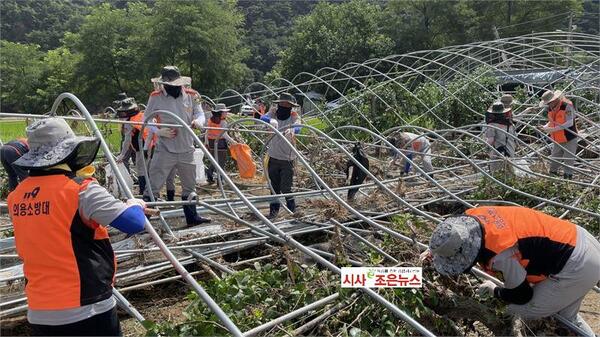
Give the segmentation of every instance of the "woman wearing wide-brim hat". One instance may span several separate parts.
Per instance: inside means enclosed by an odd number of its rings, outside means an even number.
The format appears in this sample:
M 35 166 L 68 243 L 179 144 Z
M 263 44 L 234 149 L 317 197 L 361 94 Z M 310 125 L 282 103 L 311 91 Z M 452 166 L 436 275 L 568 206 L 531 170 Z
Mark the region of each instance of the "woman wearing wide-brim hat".
M 544 132 L 549 134 L 554 143 L 551 156 L 555 160 L 550 162 L 549 169 L 551 175 L 557 175 L 562 165 L 565 179 L 571 179 L 573 175 L 573 166 L 575 162 L 578 143 L 578 132 L 576 124 L 576 118 L 577 112 L 572 102 L 565 97 L 563 92 L 559 90 L 554 91 L 550 90 L 544 93 L 541 98 L 540 106 L 546 110 L 549 122 L 539 128 Z
M 142 200 L 130 199 L 126 204 L 116 199 L 93 179 L 88 166 L 95 159 L 100 143 L 97 138 L 76 136 L 63 118 L 47 118 L 35 122 L 26 129 L 31 150 L 13 164 L 29 170 L 30 175 L 10 194 L 7 201 L 14 228 L 16 250 L 23 262 L 24 275 L 27 280 L 25 291 L 28 303 L 28 319 L 36 335 L 121 335 L 112 288 L 115 273 L 116 259 L 109 240 L 107 226 L 111 226 L 130 234 L 142 231 L 145 225 L 144 204 Z
M 493 173 L 500 171 L 505 167 L 503 157 L 514 157 L 516 144 L 516 131 L 511 117 L 510 116 L 511 109 L 500 101 L 493 103 L 491 107 L 486 111 L 485 118 L 486 124 L 491 127 L 486 127 L 485 133 L 486 141 L 493 149 L 489 150 L 490 161 L 490 171 Z

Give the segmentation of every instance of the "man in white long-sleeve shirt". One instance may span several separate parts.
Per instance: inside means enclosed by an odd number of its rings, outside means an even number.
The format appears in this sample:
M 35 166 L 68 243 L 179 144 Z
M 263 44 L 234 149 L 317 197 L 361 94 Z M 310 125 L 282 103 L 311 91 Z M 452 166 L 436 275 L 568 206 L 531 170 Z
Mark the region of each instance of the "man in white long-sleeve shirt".
M 546 109 L 548 117 L 548 123 L 540 127 L 544 132 L 548 133 L 555 143 L 554 143 L 551 156 L 555 161 L 550 162 L 550 175 L 558 175 L 561 160 L 563 163 L 564 177 L 568 179 L 572 179 L 573 171 L 572 167 L 575 161 L 578 139 L 576 124 L 576 111 L 572 102 L 565 97 L 561 91 L 547 91 L 541 96 L 542 100 L 540 106 Z
M 194 161 L 194 137 L 181 129 L 162 127 L 155 132 L 159 137 L 150 166 L 150 186 L 155 197 L 158 197 L 160 191 L 172 169 L 176 168 L 182 184 L 182 200 L 195 200 L 196 165 Z M 153 91 L 150 95 L 144 117 L 145 119 L 150 118 L 152 113 L 157 110 L 165 110 L 173 113 L 190 126 L 196 128 L 202 127 L 205 122 L 205 117 L 200 100 L 200 95 L 195 90 L 184 87 L 191 84 L 191 78 L 181 76 L 178 68 L 174 66 L 165 66 L 161 72 L 161 77 L 151 80 L 160 86 L 160 90 Z M 186 220 L 188 226 L 210 222 L 210 219 L 201 217 L 198 215 L 195 205 L 187 205 L 183 207 Z M 167 114 L 159 113 L 155 117 L 160 123 L 169 124 L 180 124 L 173 117 Z M 149 194 L 146 190 L 144 197 L 149 200 Z

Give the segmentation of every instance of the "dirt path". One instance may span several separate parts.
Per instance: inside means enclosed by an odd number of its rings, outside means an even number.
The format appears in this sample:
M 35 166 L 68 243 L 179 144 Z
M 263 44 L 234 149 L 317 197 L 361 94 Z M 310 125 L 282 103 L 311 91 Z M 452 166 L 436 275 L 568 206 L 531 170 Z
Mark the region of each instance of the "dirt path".
M 580 310 L 581 315 L 586 321 L 597 335 L 600 335 L 600 294 L 594 291 L 589 292 L 584 301 Z

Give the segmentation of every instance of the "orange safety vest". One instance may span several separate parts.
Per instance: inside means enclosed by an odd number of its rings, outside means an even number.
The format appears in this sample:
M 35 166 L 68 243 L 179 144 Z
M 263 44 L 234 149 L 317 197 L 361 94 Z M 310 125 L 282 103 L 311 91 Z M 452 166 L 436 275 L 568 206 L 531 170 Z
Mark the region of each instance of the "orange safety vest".
M 75 308 L 107 299 L 112 295 L 112 289 L 116 267 L 116 259 L 110 243 L 107 228 L 92 221 L 84 222 L 78 213 L 79 194 L 94 179 L 71 177 L 61 173 L 42 176 L 31 176 L 21 182 L 8 198 L 9 213 L 13 222 L 16 250 L 23 262 L 23 269 L 26 280 L 25 292 L 30 310 L 59 310 Z
M 136 135 L 140 133 L 142 129 L 142 124 L 132 124 L 133 127 L 132 132 L 132 140 L 131 147 L 137 151 L 137 144 L 133 145 L 137 140 Z M 145 112 L 141 111 L 139 113 L 131 117 L 130 117 L 129 121 L 143 123 L 144 113 Z M 148 137 L 149 132 L 149 128 L 145 127 L 142 135 L 142 139 L 146 142 Z M 153 135 L 152 140 L 151 138 L 149 148 L 153 148 L 157 140 L 157 135 Z
M 210 140 L 215 140 L 219 138 L 219 137 L 223 132 L 223 130 L 213 129 L 208 129 L 207 132 L 207 138 Z M 213 122 L 211 118 L 209 118 L 207 124 L 208 128 L 220 128 L 221 126 L 221 122 L 217 123 Z
M 484 249 L 483 253 L 484 269 L 488 272 L 492 272 L 491 259 L 501 252 L 518 244 L 519 255 L 516 257 L 527 272 L 527 281 L 531 283 L 539 283 L 549 275 L 556 274 L 560 272 L 569 258 L 576 244 L 577 236 L 576 225 L 567 221 L 553 217 L 541 212 L 524 207 L 512 206 L 492 206 L 488 207 L 478 207 L 467 210 L 465 213 L 478 219 L 484 230 Z
M 566 118 L 567 113 L 566 110 L 568 105 L 573 106 L 573 103 L 569 100 L 565 98 L 562 98 L 561 101 L 555 109 L 548 111 L 548 116 L 551 128 L 566 123 Z M 561 130 L 553 132 L 550 135 L 553 140 L 558 143 L 565 143 L 575 138 L 577 131 L 575 120 L 574 119 L 573 125 L 566 130 Z

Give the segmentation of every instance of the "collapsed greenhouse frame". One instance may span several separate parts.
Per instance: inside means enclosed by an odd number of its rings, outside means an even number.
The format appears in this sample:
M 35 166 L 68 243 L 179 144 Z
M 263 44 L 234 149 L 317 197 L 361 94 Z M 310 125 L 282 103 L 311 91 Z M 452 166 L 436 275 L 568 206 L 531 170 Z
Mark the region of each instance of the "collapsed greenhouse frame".
M 249 94 L 267 100 L 287 91 L 302 95 L 314 109 L 303 116 L 303 124 L 291 125 L 304 131 L 297 137 L 314 143 L 297 143 L 297 151 L 282 133 L 269 124 L 256 119 L 244 118 L 231 122 L 227 130 L 259 145 L 252 149 L 260 172 L 263 154 L 271 136 L 283 139 L 298 155 L 298 170 L 306 174 L 315 186 L 296 186 L 297 192 L 276 197 L 295 196 L 299 198 L 319 197 L 333 201 L 350 214 L 352 219 L 344 223 L 331 219 L 325 223 L 315 220 L 314 213 L 273 223 L 262 214 L 260 207 L 274 198 L 242 190 L 224 169 L 216 161 L 216 151 L 211 153 L 191 128 L 179 120 L 179 125 L 165 125 L 191 133 L 204 155 L 216 169 L 221 198 L 200 199 L 196 202 L 199 211 L 214 213 L 247 228 L 212 235 L 221 238 L 242 231 L 254 237 L 194 245 L 207 236 L 166 244 L 162 239 L 175 237 L 168 220 L 182 215 L 176 210 L 162 212 L 155 224 L 147 222 L 146 229 L 153 243 L 131 248 L 133 240 L 113 246 L 119 262 L 140 253 L 160 250 L 168 260 L 117 272 L 117 289 L 120 279 L 131 279 L 142 273 L 158 275 L 153 280 L 121 287 L 121 292 L 182 278 L 205 301 L 232 335 L 256 335 L 317 308 L 335 302 L 337 296 L 332 295 L 245 332 L 240 331 L 184 266 L 196 261 L 224 273 L 235 273 L 234 266 L 215 261 L 219 256 L 272 242 L 298 250 L 334 273 L 339 273 L 341 268 L 330 261 L 331 253 L 304 245 L 293 237 L 301 234 L 332 231 L 335 227 L 386 257 L 384 261 L 396 265 L 399 261 L 365 238 L 368 233 L 385 233 L 414 246 L 416 255 L 427 246 L 411 237 L 410 233 L 400 233 L 386 226 L 384 219 L 394 214 L 411 213 L 438 224 L 446 214 L 436 214 L 423 209 L 427 205 L 438 202 L 454 202 L 470 208 L 477 204 L 512 204 L 501 200 L 471 200 L 461 197 L 474 189 L 475 183 L 483 178 L 517 194 L 564 210 L 560 217 L 576 212 L 600 219 L 599 210 L 579 208 L 583 196 L 600 187 L 600 36 L 575 33 L 541 33 L 426 51 L 422 51 L 347 64 L 339 69 L 323 68 L 313 74 L 302 73 L 289 80 L 281 78 L 268 83 L 252 83 L 241 93 L 229 89 L 216 98 L 204 97 L 210 104 L 229 99 L 242 99 Z M 481 138 L 484 124 L 452 125 L 435 114 L 437 106 L 427 106 L 413 91 L 423 82 L 436 84 L 446 96 L 439 103 L 456 98 L 459 89 L 453 92 L 444 86 L 449 80 L 460 78 L 487 91 L 490 97 L 499 97 L 500 93 L 481 86 L 477 81 L 480 76 L 494 72 L 524 85 L 523 77 L 511 74 L 512 70 L 553 71 L 557 69 L 573 69 L 563 72 L 559 82 L 566 95 L 579 106 L 586 106 L 590 112 L 578 114 L 579 132 L 587 141 L 578 148 L 574 179 L 569 182 L 582 188 L 581 196 L 568 205 L 511 187 L 489 173 L 488 165 L 495 160 L 501 161 L 522 175 L 559 182 L 564 180 L 529 168 L 535 163 L 554 160 L 545 154 L 551 143 L 549 136 L 530 132 L 545 119 L 540 113 L 516 113 L 517 137 L 498 129 L 519 144 L 515 157 L 510 159 L 476 159 L 483 153 L 498 152 Z M 315 161 L 308 154 L 312 145 L 322 153 L 337 153 L 367 174 L 370 181 L 357 186 L 330 186 L 324 174 L 314 167 Z M 411 163 L 417 173 L 404 177 L 391 174 L 382 178 L 366 169 L 350 153 L 349 146 L 359 141 L 366 147 L 392 153 Z M 66 118 L 85 121 L 90 132 L 101 139 L 101 148 L 128 197 L 133 197 L 118 169 L 109 147 L 97 125 L 120 122 L 95 118 L 73 94 L 62 94 L 56 100 L 48 116 L 0 113 L 0 117 L 41 118 L 56 115 L 64 99 L 76 105 L 75 115 Z M 436 179 L 426 173 L 422 167 L 389 142 L 387 136 L 400 130 L 412 130 L 430 140 L 435 151 L 432 156 L 446 165 L 434 171 Z M 426 110 L 421 116 L 411 116 L 413 122 L 427 116 L 444 128 L 429 129 L 410 124 L 401 113 L 377 93 L 377 89 L 392 84 L 399 87 Z M 340 194 L 355 187 L 386 195 L 396 207 L 389 212 L 373 212 L 347 202 Z M 387 113 L 395 115 L 404 125 L 380 131 L 359 106 L 365 100 L 377 103 Z M 422 335 L 435 335 L 403 310 L 372 289 L 360 289 Z M 19 315 L 27 309 L 23 294 L 2 299 L 0 317 Z M 344 108 L 355 113 L 363 126 L 336 126 L 331 117 Z M 1 270 L 0 286 L 23 279 L 22 271 L 15 265 Z M 335 97 L 336 103 L 329 107 L 314 101 L 306 94 L 315 88 L 324 89 L 323 97 Z M 141 322 L 144 318 L 115 287 L 115 294 L 121 307 Z M 394 189 L 403 181 L 409 180 L 420 190 L 401 194 Z M 537 104 L 537 96 L 529 95 L 526 100 L 516 102 L 514 111 Z M 180 201 L 173 202 L 160 201 L 148 203 L 152 207 L 179 206 L 190 202 Z M 307 123 L 310 119 L 317 119 L 329 127 L 327 133 Z M 579 334 L 584 333 L 576 326 L 555 314 L 557 319 Z M 483 118 L 483 113 L 459 100 L 461 107 Z M 10 240 L 2 240 L 0 251 L 7 253 L 13 248 Z M 536 91 L 555 86 L 558 82 L 532 85 Z M 479 145 L 474 152 L 465 153 L 463 143 Z M 473 269 L 478 277 L 500 282 L 479 270 Z M 242 215 L 250 211 L 258 221 L 245 220 Z M 180 276 L 163 277 L 173 267 Z M 372 229 L 351 227 L 357 223 L 368 224 Z M 184 251 L 187 255 L 177 257 L 172 251 Z M 3 254 L 2 259 L 15 258 L 13 254 Z M 363 265 L 362 261 L 349 261 L 355 265 Z M 162 238 L 152 225 L 162 230 Z M 170 111 L 156 111 L 174 116 Z M 591 158 L 582 156 L 591 153 Z

